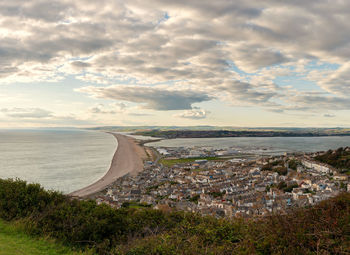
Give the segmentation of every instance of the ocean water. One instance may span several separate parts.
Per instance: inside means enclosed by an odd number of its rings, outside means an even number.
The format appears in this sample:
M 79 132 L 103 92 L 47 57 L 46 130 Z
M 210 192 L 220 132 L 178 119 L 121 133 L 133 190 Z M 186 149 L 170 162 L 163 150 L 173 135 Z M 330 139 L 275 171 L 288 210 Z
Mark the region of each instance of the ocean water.
M 0 178 L 19 178 L 29 182 L 40 183 L 43 187 L 68 193 L 84 187 L 94 182 L 103 176 L 108 170 L 113 156 L 117 147 L 117 141 L 112 135 L 97 131 L 75 130 L 0 130 Z M 147 144 L 148 146 L 161 147 L 211 147 L 216 149 L 235 148 L 238 152 L 264 155 L 277 155 L 286 152 L 309 152 L 333 149 L 340 147 L 350 146 L 350 137 L 283 137 L 261 138 L 239 137 L 237 138 L 202 138 L 180 139 L 171 139 Z
M 43 187 L 68 193 L 84 187 L 92 183 L 102 177 L 108 170 L 117 146 L 117 141 L 112 135 L 102 132 L 79 130 L 0 130 L 0 178 L 19 178 L 32 183 L 40 183 Z
M 322 151 L 330 149 L 337 149 L 335 148 L 350 146 L 350 136 L 334 136 L 330 137 L 240 137 L 218 138 L 189 138 L 169 139 L 147 144 L 148 146 L 161 147 L 210 147 L 216 149 L 220 149 L 233 148 L 242 153 L 250 153 L 262 155 L 278 155 L 287 152 L 311 152 Z

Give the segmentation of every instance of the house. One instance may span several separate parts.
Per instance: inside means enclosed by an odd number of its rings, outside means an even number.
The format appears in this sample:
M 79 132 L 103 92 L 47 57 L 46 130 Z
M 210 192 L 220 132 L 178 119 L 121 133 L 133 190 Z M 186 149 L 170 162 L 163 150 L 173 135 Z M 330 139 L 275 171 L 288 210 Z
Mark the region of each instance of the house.
M 151 204 L 155 204 L 156 201 L 155 200 L 152 196 L 146 195 L 145 195 L 141 197 L 140 202 L 141 203 Z

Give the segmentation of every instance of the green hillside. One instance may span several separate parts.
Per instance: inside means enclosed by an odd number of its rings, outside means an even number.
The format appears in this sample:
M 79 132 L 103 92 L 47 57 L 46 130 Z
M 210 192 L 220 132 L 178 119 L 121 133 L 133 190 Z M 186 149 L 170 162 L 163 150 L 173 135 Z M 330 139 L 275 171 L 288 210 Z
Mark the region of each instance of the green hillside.
M 28 184 L 19 180 L 0 180 L 0 218 L 12 222 L 20 220 L 25 231 L 33 236 L 50 237 L 66 245 L 80 250 L 93 249 L 97 254 L 142 255 L 213 254 L 217 255 L 246 254 L 350 254 L 350 193 L 345 193 L 325 201 L 311 208 L 298 209 L 283 215 L 273 215 L 269 217 L 250 219 L 218 219 L 191 213 L 156 210 L 148 208 L 128 208 L 114 209 L 107 205 L 97 205 L 95 201 L 81 201 L 73 199 L 56 192 L 49 192 L 42 189 L 40 185 Z M 7 231 L 5 226 L 5 232 L 0 232 L 3 248 L 13 254 L 15 247 L 25 250 L 25 254 L 40 254 L 41 250 L 48 249 L 42 254 L 64 254 L 60 247 L 45 248 L 48 244 L 21 234 L 17 238 L 13 230 Z
M 316 156 L 315 159 L 323 163 L 329 164 L 330 165 L 338 169 L 340 169 L 340 172 L 349 174 L 350 176 L 350 147 L 345 147 L 347 148 L 339 148 L 336 150 L 329 150 L 323 154 Z
M 42 239 L 32 237 L 24 233 L 24 232 L 20 227 L 13 223 L 7 223 L 0 219 L 0 255 L 24 255 L 22 254 L 31 255 L 73 255 L 84 254 L 80 252 L 74 252 L 70 249 L 61 245 L 57 244 L 54 241 L 47 239 L 40 238 Z

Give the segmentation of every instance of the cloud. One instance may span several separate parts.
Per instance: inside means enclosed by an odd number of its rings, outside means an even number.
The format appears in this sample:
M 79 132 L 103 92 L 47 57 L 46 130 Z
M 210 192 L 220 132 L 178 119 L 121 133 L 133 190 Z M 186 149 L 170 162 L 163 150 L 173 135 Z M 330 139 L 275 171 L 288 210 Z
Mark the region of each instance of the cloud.
M 238 81 L 236 79 L 231 81 L 226 81 L 221 85 L 216 88 L 219 94 L 221 93 L 223 99 L 230 102 L 232 104 L 241 105 L 239 104 L 250 105 L 270 106 L 275 104 L 270 102 L 271 99 L 279 96 L 277 87 L 273 83 L 272 85 L 266 84 L 260 84 L 257 86 L 251 83 Z
M 209 112 L 203 109 L 196 107 L 190 110 L 187 110 L 181 113 L 177 114 L 174 115 L 174 117 L 186 118 L 187 119 L 202 119 L 206 118 Z
M 104 110 L 103 107 L 105 105 L 101 104 L 97 105 L 99 106 L 95 106 L 89 109 L 89 112 L 95 114 L 115 114 L 116 112 L 117 111 L 111 110 Z
M 127 106 L 123 103 L 115 103 L 113 104 L 106 105 L 102 104 L 98 104 L 90 108 L 89 108 L 88 112 L 92 113 L 93 114 L 115 114 L 124 112 Z
M 310 110 L 314 111 L 325 110 L 346 110 L 350 109 L 350 98 L 347 98 L 332 96 L 325 95 L 324 93 L 319 93 L 315 92 L 317 93 L 307 93 L 300 95 L 291 96 L 290 100 L 302 110 Z
M 40 20 L 48 22 L 53 22 L 58 21 L 64 18 L 66 13 L 68 12 L 69 6 L 62 1 L 56 1 L 54 0 L 49 2 L 41 1 L 27 1 L 26 3 L 16 0 L 12 1 L 1 1 L 1 5 L 2 7 L 0 13 L 5 16 L 10 16 L 18 17 L 20 14 L 20 17 L 25 18 L 36 20 Z
M 226 50 L 230 52 L 229 58 L 235 61 L 233 62 L 243 70 L 249 72 L 253 72 L 261 68 L 281 64 L 287 62 L 289 62 L 289 58 L 279 51 L 279 50 L 272 48 L 261 47 L 261 45 L 244 42 L 245 43 L 235 43 L 232 45 L 228 45 Z
M 128 115 L 132 116 L 141 117 L 154 116 L 154 114 L 146 113 L 129 113 Z
M 202 92 L 197 92 L 189 90 L 171 90 L 163 88 L 149 87 L 133 86 L 113 85 L 115 86 L 103 87 L 98 87 L 90 86 L 77 89 L 77 91 L 86 93 L 98 98 L 111 99 L 119 100 L 143 104 L 143 108 L 162 111 L 192 109 L 192 104 L 211 100 L 213 98 Z
M 341 66 L 338 70 L 337 70 L 333 72 L 318 83 L 322 86 L 321 87 L 330 92 L 341 96 L 349 96 L 350 94 L 350 61 Z
M 91 66 L 92 65 L 86 62 L 80 61 L 75 61 L 71 63 L 72 66 L 78 68 L 83 68 Z
M 119 100 L 141 104 L 144 108 L 156 110 L 193 110 L 193 105 L 215 98 L 233 105 L 253 106 L 273 111 L 314 110 L 314 104 L 319 103 L 318 109 L 349 109 L 350 39 L 350 26 L 348 21 L 350 2 L 342 0 L 317 0 L 303 1 L 253 0 L 249 1 L 205 0 L 180 1 L 161 0 L 97 1 L 80 0 L 72 1 L 13 0 L 0 2 L 0 83 L 59 81 L 71 75 L 79 81 L 95 85 L 77 90 L 101 98 Z M 303 88 L 295 91 L 289 87 L 294 84 L 278 85 L 278 76 L 290 75 L 316 81 L 318 87 L 313 90 L 326 92 L 318 95 L 310 94 L 311 90 Z M 319 70 L 308 70 L 307 64 L 313 62 L 336 64 L 339 68 L 319 75 Z M 95 114 L 112 113 L 116 110 L 95 106 L 90 111 Z M 116 86 L 101 87 L 96 84 L 107 86 L 111 84 L 133 84 Z
M 14 118 L 18 118 L 33 119 L 47 118 L 52 117 L 52 112 L 43 109 L 37 108 L 2 108 L 1 110 L 0 108 L 0 112 L 4 113 L 6 116 Z

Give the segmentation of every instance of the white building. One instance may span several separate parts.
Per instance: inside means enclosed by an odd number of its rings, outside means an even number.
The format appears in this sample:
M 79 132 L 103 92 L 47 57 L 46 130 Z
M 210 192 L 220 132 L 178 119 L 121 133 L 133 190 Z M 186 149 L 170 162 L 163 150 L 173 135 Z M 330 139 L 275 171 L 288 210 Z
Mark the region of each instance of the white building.
M 325 165 L 313 162 L 314 161 L 302 160 L 302 164 L 306 167 L 310 169 L 312 169 L 325 174 L 329 174 L 331 171 L 329 167 Z

